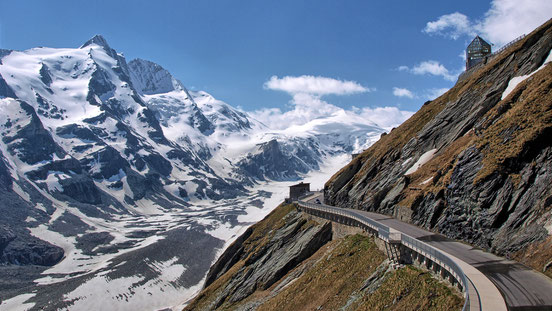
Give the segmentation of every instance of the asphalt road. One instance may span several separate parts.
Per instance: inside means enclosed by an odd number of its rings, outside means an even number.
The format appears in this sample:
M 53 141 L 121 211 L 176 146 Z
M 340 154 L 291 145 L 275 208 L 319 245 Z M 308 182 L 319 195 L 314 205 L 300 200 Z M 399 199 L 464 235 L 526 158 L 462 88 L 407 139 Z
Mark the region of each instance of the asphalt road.
M 388 226 L 427 243 L 464 261 L 477 269 L 491 280 L 503 295 L 509 310 L 514 311 L 529 311 L 552 310 L 552 280 L 546 276 L 517 262 L 505 259 L 463 243 L 401 221 L 389 216 L 365 211 L 353 210 L 363 214 Z M 316 198 L 309 201 L 314 203 Z M 322 196 L 318 197 L 322 202 Z

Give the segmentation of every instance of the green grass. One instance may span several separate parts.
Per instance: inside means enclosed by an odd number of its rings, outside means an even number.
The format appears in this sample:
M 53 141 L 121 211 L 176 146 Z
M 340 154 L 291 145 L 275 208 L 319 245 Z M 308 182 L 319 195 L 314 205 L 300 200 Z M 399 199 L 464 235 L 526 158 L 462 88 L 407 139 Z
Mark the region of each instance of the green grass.
M 366 295 L 354 304 L 350 310 L 366 311 L 383 310 L 417 310 L 442 311 L 461 310 L 465 300 L 456 292 L 437 280 L 432 278 L 430 274 L 412 266 L 407 266 L 392 272 L 376 291 L 369 295 Z
M 351 294 L 362 286 L 364 282 L 384 260 L 385 256 L 376 246 L 372 238 L 360 235 L 352 235 L 338 241 L 338 245 L 330 251 L 324 254 L 318 263 L 281 292 L 261 305 L 257 310 L 314 310 L 320 307 L 324 310 L 336 310 L 345 305 Z

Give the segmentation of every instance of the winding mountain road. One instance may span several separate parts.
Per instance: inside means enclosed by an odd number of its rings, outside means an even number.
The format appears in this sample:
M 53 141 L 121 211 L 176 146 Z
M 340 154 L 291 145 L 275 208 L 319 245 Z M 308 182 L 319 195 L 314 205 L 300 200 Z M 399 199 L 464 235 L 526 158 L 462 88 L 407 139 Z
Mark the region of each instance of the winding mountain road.
M 552 280 L 540 273 L 517 262 L 505 259 L 463 243 L 401 221 L 387 215 L 351 209 L 343 209 L 368 217 L 393 229 L 424 242 L 461 261 L 476 269 L 493 283 L 502 295 L 509 311 L 529 311 L 552 310 Z M 323 201 L 322 193 L 307 198 L 310 203 L 314 203 L 318 200 Z M 487 304 L 482 304 L 482 310 L 496 310 L 500 307 Z M 486 291 L 493 290 L 488 286 L 476 289 L 483 296 Z M 477 284 L 474 280 L 470 280 L 473 284 Z M 470 274 L 465 274 L 471 279 Z M 323 206 L 332 206 L 321 204 Z

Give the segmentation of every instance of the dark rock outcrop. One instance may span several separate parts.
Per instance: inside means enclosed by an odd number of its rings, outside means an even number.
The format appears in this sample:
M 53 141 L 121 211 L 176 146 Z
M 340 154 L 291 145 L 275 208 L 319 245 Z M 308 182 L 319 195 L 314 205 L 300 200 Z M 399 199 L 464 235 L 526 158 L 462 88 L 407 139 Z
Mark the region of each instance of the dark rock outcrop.
M 332 239 L 332 228 L 330 223 L 317 224 L 304 218 L 298 211 L 292 210 L 287 207 L 287 214 L 281 219 L 277 219 L 278 215 L 270 214 L 262 223 L 269 223 L 274 221 L 273 225 L 265 228 L 266 224 L 260 224 L 249 229 L 228 248 L 210 269 L 205 286 L 209 285 L 238 264 L 239 268 L 232 276 L 222 290 L 218 293 L 211 306 L 213 308 L 217 308 L 223 303 L 231 303 L 243 300 L 257 290 L 267 289 Z M 281 213 L 285 208 L 279 207 L 275 213 Z
M 237 163 L 238 168 L 236 173 L 246 176 L 250 176 L 256 179 L 261 180 L 271 179 L 272 180 L 299 180 L 300 174 L 304 174 L 314 169 L 319 169 L 317 159 L 321 156 L 312 142 L 308 142 L 304 145 L 297 144 L 297 149 L 286 151 L 284 145 L 275 139 L 259 144 L 256 152 L 248 154 L 246 157 Z
M 3 250 L 0 260 L 2 263 L 21 265 L 29 265 L 52 266 L 58 263 L 62 259 L 64 254 L 63 249 L 52 245 L 49 243 L 36 239 L 28 238 L 27 241 L 14 238 L 14 240 L 9 242 Z
M 64 158 L 65 152 L 55 142 L 48 131 L 44 129 L 43 124 L 32 106 L 22 101 L 11 103 L 14 105 L 19 104 L 21 108 L 29 116 L 29 122 L 21 128 L 14 129 L 13 135 L 1 137 L 3 141 L 8 147 L 8 151 L 14 155 L 17 154 L 21 160 L 29 164 L 34 164 L 38 162 L 52 160 L 53 154 L 55 154 L 60 158 Z M 11 126 L 6 125 L 6 128 L 10 128 Z
M 16 96 L 12 89 L 11 88 L 6 82 L 0 73 L 0 98 L 5 97 L 16 98 Z M 1 65 L 1 61 L 0 63 Z
M 11 174 L 8 169 L 8 167 L 6 164 L 4 156 L 0 150 L 0 189 L 5 190 L 7 191 L 11 189 L 12 185 L 12 179 Z
M 228 247 L 226 248 L 224 252 L 219 258 L 211 267 L 207 275 L 204 285 L 204 287 L 207 287 L 226 272 L 236 263 L 244 256 L 244 242 L 250 237 L 254 230 L 250 227 Z
M 43 63 L 39 72 L 41 81 L 47 86 L 49 87 L 51 84 L 52 83 L 52 79 L 51 74 L 47 65 L 44 64 Z

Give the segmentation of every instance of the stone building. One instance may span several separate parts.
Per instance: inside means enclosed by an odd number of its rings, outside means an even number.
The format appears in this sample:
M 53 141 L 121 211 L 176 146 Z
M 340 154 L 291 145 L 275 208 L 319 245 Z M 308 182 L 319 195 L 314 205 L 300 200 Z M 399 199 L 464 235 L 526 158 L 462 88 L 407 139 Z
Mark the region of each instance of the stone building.
M 292 201 L 297 199 L 301 196 L 309 192 L 310 192 L 310 183 L 305 183 L 301 182 L 301 183 L 293 185 L 288 188 L 290 188 L 289 199 Z

